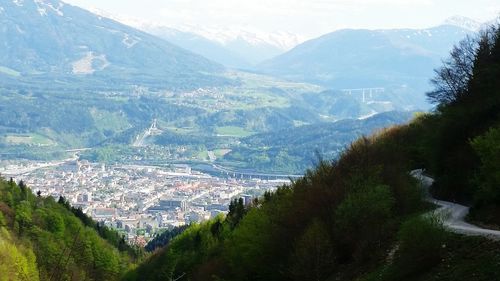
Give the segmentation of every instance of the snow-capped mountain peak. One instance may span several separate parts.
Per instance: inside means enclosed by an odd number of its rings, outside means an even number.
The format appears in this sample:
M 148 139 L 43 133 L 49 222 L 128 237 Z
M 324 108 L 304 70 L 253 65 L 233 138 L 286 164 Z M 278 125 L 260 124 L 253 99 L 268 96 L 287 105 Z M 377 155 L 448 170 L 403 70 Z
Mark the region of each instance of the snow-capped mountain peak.
M 269 32 L 265 32 L 251 28 L 245 27 L 226 27 L 222 28 L 216 27 L 204 27 L 196 25 L 183 24 L 174 26 L 161 23 L 151 22 L 140 19 L 113 14 L 108 12 L 93 8 L 88 9 L 93 13 L 102 16 L 145 31 L 149 31 L 162 28 L 164 31 L 169 29 L 173 32 L 178 31 L 195 34 L 202 37 L 225 46 L 237 41 L 244 41 L 253 46 L 266 45 L 271 46 L 283 51 L 289 50 L 301 43 L 306 39 L 299 35 L 284 31 Z
M 305 40 L 298 35 L 283 31 L 271 32 L 265 32 L 249 28 L 209 28 L 184 26 L 177 28 L 183 31 L 193 33 L 225 46 L 237 41 L 244 41 L 253 46 L 268 45 L 275 47 L 281 50 L 286 51 L 291 49 Z

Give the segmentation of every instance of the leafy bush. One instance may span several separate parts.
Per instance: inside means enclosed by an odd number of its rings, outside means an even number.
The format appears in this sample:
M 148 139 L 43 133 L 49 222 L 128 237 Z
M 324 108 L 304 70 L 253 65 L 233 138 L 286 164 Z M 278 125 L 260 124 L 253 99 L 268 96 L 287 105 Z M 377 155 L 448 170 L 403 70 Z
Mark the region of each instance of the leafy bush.
M 445 242 L 447 234 L 440 222 L 437 218 L 427 217 L 416 217 L 407 221 L 402 225 L 398 235 L 399 246 L 393 266 L 392 279 L 397 280 L 405 279 L 426 272 L 431 268 L 440 263 L 443 257 L 446 246 Z
M 482 218 L 482 221 L 489 223 L 494 223 L 500 226 L 500 217 L 498 216 L 500 213 L 500 129 L 496 128 L 491 128 L 487 133 L 474 139 L 471 143 L 472 146 L 480 158 L 481 164 L 475 177 L 473 182 L 477 187 L 477 191 L 475 195 L 475 204 L 471 214 L 477 218 Z M 480 210 L 486 208 L 486 212 Z

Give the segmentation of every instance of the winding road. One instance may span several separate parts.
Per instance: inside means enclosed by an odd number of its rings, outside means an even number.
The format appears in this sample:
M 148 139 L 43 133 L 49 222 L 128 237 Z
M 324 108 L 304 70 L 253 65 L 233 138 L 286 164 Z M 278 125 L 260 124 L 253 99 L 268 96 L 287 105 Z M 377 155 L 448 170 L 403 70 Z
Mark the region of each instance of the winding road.
M 496 240 L 500 240 L 500 231 L 483 228 L 470 224 L 465 221 L 465 217 L 469 212 L 469 207 L 462 205 L 450 202 L 435 199 L 430 194 L 428 190 L 435 180 L 423 174 L 423 170 L 419 170 L 413 170 L 410 174 L 421 182 L 423 188 L 425 189 L 427 201 L 439 206 L 439 208 L 430 212 L 429 214 L 439 215 L 437 216 L 443 219 L 443 225 L 452 231 L 456 233 L 472 236 L 481 236 Z

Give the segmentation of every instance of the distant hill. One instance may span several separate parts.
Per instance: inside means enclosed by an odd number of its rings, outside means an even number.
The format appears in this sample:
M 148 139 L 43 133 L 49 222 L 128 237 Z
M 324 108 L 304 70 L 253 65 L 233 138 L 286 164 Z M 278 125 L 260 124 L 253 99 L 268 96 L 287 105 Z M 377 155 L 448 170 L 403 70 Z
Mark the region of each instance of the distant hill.
M 0 38 L 2 45 L 0 52 L 0 79 L 14 83 L 23 82 L 50 83 L 51 86 L 78 83 L 83 87 L 94 87 L 103 86 L 116 88 L 124 84 L 133 85 L 155 86 L 173 88 L 193 88 L 205 85 L 220 84 L 226 80 L 211 75 L 224 71 L 223 66 L 146 33 L 57 0 L 0 0 Z
M 223 160 L 232 162 L 244 161 L 248 166 L 244 168 L 261 171 L 288 172 L 299 173 L 313 166 L 319 161 L 319 157 L 326 159 L 336 158 L 346 147 L 351 142 L 364 135 L 369 135 L 382 128 L 408 122 L 415 116 L 415 112 L 404 112 L 392 111 L 378 114 L 366 119 L 346 119 L 335 122 L 319 122 L 314 124 L 284 129 L 258 134 L 242 139 L 242 145 L 225 156 Z
M 454 25 L 447 24 L 428 29 L 360 30 L 350 29 L 340 30 L 306 42 L 284 54 L 260 64 L 259 69 L 265 73 L 275 75 L 289 79 L 310 82 L 336 89 L 350 88 L 383 87 L 390 91 L 396 89 L 410 95 L 421 95 L 420 103 L 424 104 L 423 92 L 429 89 L 428 80 L 433 76 L 433 69 L 439 66 L 442 59 L 446 57 L 452 46 L 473 31 Z

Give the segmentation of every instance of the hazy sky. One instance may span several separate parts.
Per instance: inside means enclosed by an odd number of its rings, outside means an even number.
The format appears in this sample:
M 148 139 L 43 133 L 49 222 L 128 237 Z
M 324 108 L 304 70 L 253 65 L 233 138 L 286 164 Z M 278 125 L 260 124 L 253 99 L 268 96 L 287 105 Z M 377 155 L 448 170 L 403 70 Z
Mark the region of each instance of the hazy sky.
M 496 0 L 139 0 L 65 0 L 63 1 L 83 7 L 93 7 L 113 14 L 146 20 L 171 26 L 188 25 L 196 25 L 210 27 L 233 27 L 237 28 L 248 27 L 264 31 L 287 31 L 309 37 L 326 33 L 341 28 L 387 28 L 410 27 L 429 27 L 440 23 L 445 19 L 454 15 L 460 15 L 483 21 L 491 19 L 500 12 L 500 1 Z

